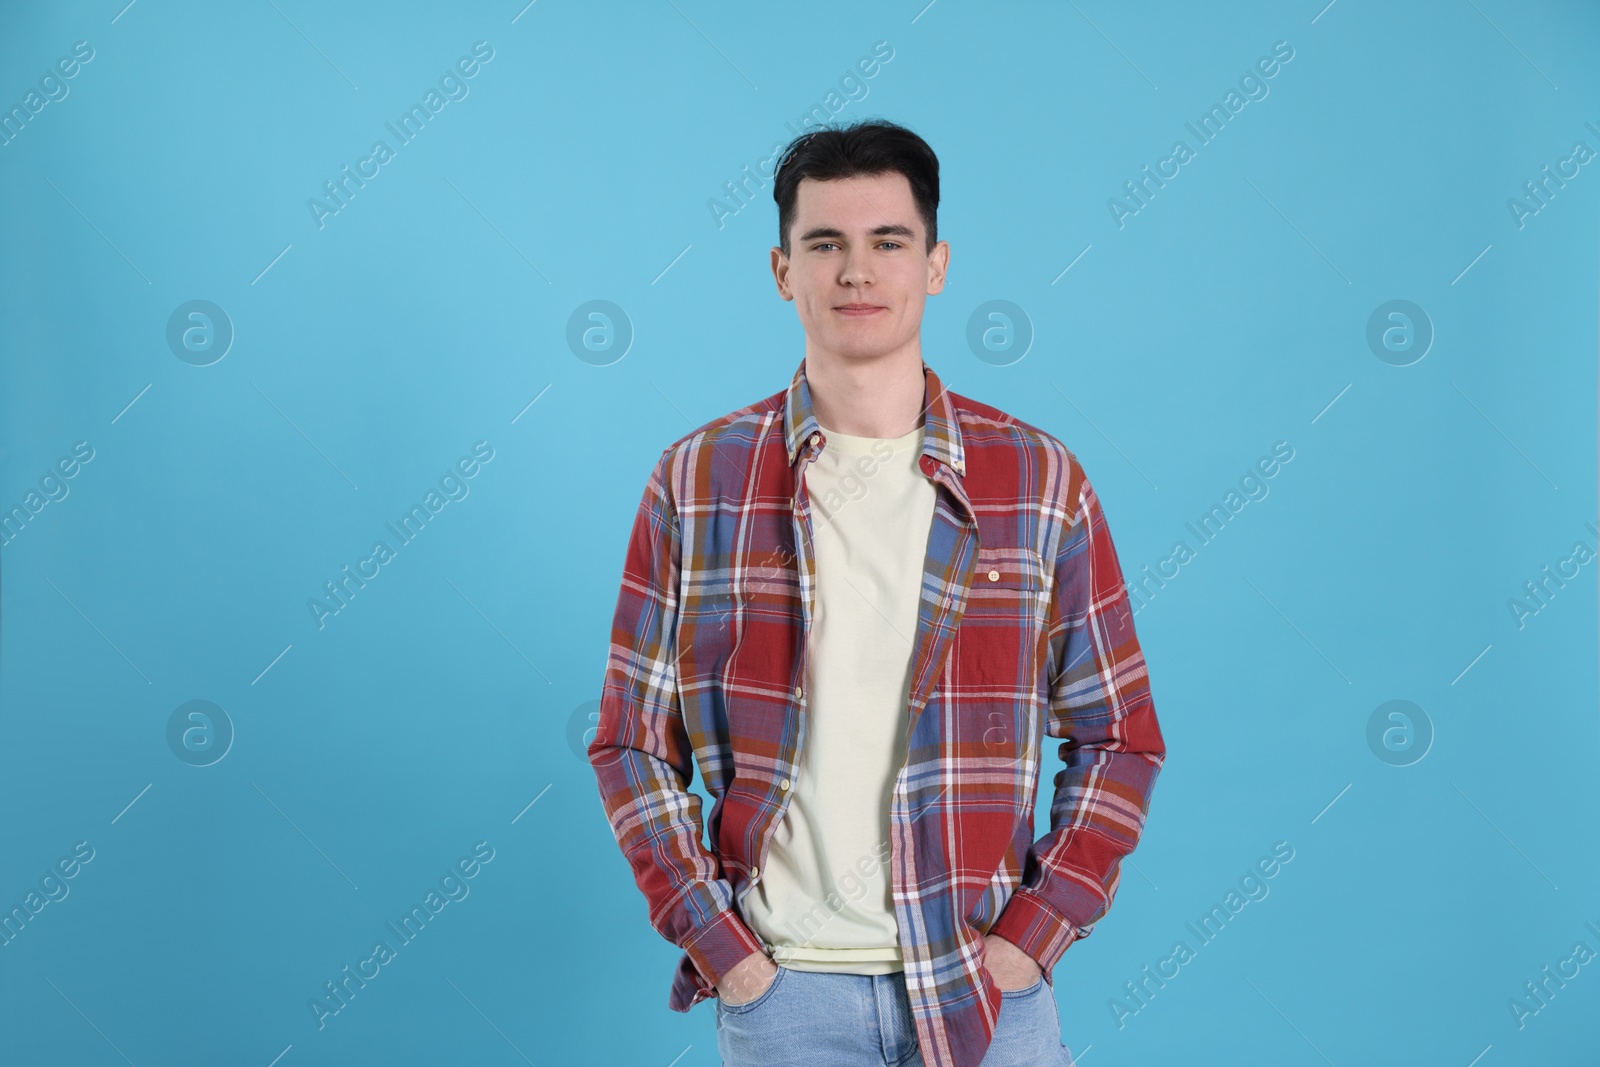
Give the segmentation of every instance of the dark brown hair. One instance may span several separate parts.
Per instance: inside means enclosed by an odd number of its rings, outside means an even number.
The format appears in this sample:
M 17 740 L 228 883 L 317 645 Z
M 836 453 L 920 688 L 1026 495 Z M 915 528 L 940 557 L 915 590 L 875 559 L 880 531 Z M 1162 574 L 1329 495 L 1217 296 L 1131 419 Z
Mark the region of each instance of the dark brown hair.
M 780 247 L 785 257 L 791 254 L 789 233 L 794 221 L 798 186 L 802 179 L 831 180 L 896 171 L 907 178 L 926 232 L 925 254 L 930 253 L 937 239 L 936 213 L 939 200 L 938 160 L 932 149 L 921 137 L 903 126 L 884 120 L 864 120 L 854 124 L 810 130 L 791 141 L 781 155 L 775 176 L 773 195 L 779 210 Z

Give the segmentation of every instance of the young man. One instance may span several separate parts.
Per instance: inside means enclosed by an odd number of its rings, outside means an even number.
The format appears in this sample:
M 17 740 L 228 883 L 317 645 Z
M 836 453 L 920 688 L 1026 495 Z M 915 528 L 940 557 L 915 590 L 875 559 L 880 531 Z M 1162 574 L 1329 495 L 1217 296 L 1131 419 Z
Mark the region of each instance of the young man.
M 892 123 L 872 122 L 805 133 L 787 148 L 774 181 L 781 243 L 770 255 L 779 296 L 794 302 L 806 336 L 805 356 L 785 390 L 710 422 L 666 447 L 650 475 L 629 539 L 591 759 L 607 816 L 660 933 L 684 949 L 668 1005 L 678 1012 L 716 996 L 718 1049 L 728 1067 L 1008 1067 L 1068 1064 L 1051 987 L 1053 965 L 1111 906 L 1122 860 L 1137 845 L 1165 751 L 1119 565 L 1098 500 L 1075 456 L 1050 434 L 946 389 L 922 358 L 919 332 L 925 298 L 943 290 L 950 246 L 936 239 L 938 161 L 922 138 Z M 1049 832 L 1034 840 L 1033 815 L 1046 746 L 1058 756 Z M 713 803 L 702 832 L 700 798 L 687 789 L 697 765 Z

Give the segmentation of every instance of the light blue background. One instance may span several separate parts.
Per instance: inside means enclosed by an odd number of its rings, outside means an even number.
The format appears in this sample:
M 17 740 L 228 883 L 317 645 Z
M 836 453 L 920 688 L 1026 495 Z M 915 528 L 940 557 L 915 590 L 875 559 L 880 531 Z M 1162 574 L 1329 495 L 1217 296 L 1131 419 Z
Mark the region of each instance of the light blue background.
M 80 440 L 95 456 L 3 550 L 0 719 L 0 905 L 9 910 L 81 839 L 96 855 L 0 954 L 0 1061 L 10 1064 L 717 1063 L 711 1005 L 678 1015 L 665 1007 L 678 949 L 654 934 L 571 736 L 598 695 L 626 537 L 649 467 L 664 445 L 704 422 L 784 388 L 803 354 L 803 334 L 768 273 L 777 220 L 768 184 L 719 228 L 707 202 L 772 151 L 879 40 L 894 54 L 834 118 L 906 122 L 940 154 L 951 278 L 923 320 L 924 356 L 953 388 L 1051 431 L 1077 453 L 1100 495 L 1130 583 L 1282 439 L 1295 457 L 1137 616 L 1170 758 L 1110 915 L 1055 971 L 1064 1035 L 1083 1063 L 1578 1064 L 1600 1056 L 1600 962 L 1589 964 L 1519 1029 L 1507 1002 L 1600 927 L 1595 561 L 1519 628 L 1507 603 L 1580 541 L 1595 546 L 1598 163 L 1590 163 L 1520 228 L 1506 203 L 1581 140 L 1600 150 L 1600 12 L 1569 3 L 1115 5 L 831 4 L 411 4 L 342 9 L 295 0 L 229 5 L 113 1 L 8 7 L 0 21 L 0 104 L 8 111 L 80 39 L 95 55 L 1 153 L 0 505 L 9 511 Z M 308 1004 L 480 840 L 495 850 L 469 887 L 320 1031 Z M 480 39 L 494 59 L 322 229 L 305 206 Z M 306 605 L 481 440 L 495 458 L 322 629 Z M 1106 205 L 1281 40 L 1295 57 L 1120 230 Z M 1121 1028 L 1110 1004 L 1280 840 L 1296 858 Z M 1397 368 L 1367 348 L 1367 317 L 1392 298 L 1417 302 L 1437 333 L 1424 359 Z M 237 735 L 220 763 L 187 766 L 165 740 L 173 709 L 200 698 L 225 708 Z M 193 367 L 167 347 L 168 316 L 195 298 L 220 304 L 237 334 L 219 363 Z M 568 316 L 594 298 L 619 304 L 637 333 L 624 359 L 597 367 L 567 347 Z M 1423 708 L 1435 737 L 1419 763 L 1391 767 L 1367 746 L 1368 717 L 1391 698 Z M 1035 336 L 1021 361 L 996 367 L 966 347 L 968 318 L 993 298 L 1021 306 Z

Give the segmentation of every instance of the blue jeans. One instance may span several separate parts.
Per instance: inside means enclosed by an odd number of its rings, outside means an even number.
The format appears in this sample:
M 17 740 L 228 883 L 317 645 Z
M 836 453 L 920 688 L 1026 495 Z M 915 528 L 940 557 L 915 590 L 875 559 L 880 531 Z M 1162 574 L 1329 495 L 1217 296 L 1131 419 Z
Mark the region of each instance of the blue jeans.
M 725 1067 L 923 1067 L 902 972 L 875 975 L 797 970 L 780 966 L 768 988 L 754 1000 L 729 1006 L 715 997 L 717 1046 Z M 1003 992 L 997 1028 L 980 1067 L 1073 1067 L 1073 1059 L 1062 1041 L 1054 993 L 1041 977 L 1032 987 Z

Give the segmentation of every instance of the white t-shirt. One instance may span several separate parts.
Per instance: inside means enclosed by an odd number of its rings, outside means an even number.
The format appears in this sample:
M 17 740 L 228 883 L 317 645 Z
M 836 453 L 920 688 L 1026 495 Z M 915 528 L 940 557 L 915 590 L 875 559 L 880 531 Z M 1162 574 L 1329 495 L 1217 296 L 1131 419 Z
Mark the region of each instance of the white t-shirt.
M 823 429 L 823 449 L 804 472 L 812 517 L 816 586 L 807 673 L 806 735 L 793 795 L 772 836 L 762 875 L 744 902 L 747 924 L 769 946 L 774 960 L 792 969 L 877 974 L 903 970 L 890 884 L 889 808 L 894 782 L 905 760 L 913 647 L 926 553 L 936 497 L 935 483 L 919 468 L 923 427 L 896 438 L 866 438 Z

